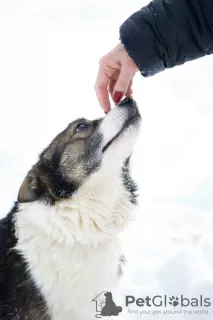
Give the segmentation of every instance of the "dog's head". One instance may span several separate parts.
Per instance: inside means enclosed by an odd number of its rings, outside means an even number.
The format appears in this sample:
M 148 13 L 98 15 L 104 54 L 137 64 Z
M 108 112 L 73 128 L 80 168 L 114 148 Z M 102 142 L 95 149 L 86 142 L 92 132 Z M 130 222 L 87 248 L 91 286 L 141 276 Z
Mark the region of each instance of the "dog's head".
M 133 147 L 137 139 L 140 127 L 141 119 L 136 103 L 131 98 L 127 98 L 122 101 L 118 107 L 114 108 L 103 118 L 97 120 L 91 121 L 84 119 L 79 119 L 70 123 L 66 129 L 57 136 L 48 147 L 42 153 L 39 160 L 28 173 L 19 191 L 18 199 L 19 203 L 38 201 L 45 201 L 52 204 L 62 199 L 71 198 L 81 187 L 89 182 L 93 184 L 100 185 L 108 184 L 108 180 L 113 187 L 113 180 L 117 175 L 121 175 L 128 191 L 131 199 L 134 203 L 134 186 L 129 175 L 129 158 L 133 150 Z
M 107 291 L 107 292 L 104 293 L 105 296 L 107 300 L 113 301 L 111 300 L 113 300 L 112 295 L 112 293 Z

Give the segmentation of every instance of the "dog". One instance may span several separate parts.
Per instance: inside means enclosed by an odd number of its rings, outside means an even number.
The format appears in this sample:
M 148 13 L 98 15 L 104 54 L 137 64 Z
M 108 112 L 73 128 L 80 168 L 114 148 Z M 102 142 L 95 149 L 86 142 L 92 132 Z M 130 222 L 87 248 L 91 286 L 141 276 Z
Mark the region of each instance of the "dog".
M 64 131 L 60 133 L 40 155 L 38 161 L 27 174 L 19 190 L 17 201 L 9 214 L 0 221 L 0 320 L 85 320 L 94 319 L 94 306 L 91 302 L 92 298 L 103 290 L 114 290 L 121 274 L 121 265 L 123 253 L 120 244 L 119 235 L 133 218 L 133 214 L 137 201 L 137 187 L 131 176 L 130 158 L 141 129 L 141 117 L 136 102 L 130 98 L 125 98 L 119 105 L 111 110 L 105 117 L 92 121 L 83 118 L 72 121 Z
M 106 298 L 105 300 L 105 304 L 101 312 L 101 315 L 104 316 L 118 316 L 121 311 L 122 311 L 122 307 L 118 306 L 116 306 L 115 302 L 113 300 L 112 294 L 111 292 L 107 292 L 104 294 Z

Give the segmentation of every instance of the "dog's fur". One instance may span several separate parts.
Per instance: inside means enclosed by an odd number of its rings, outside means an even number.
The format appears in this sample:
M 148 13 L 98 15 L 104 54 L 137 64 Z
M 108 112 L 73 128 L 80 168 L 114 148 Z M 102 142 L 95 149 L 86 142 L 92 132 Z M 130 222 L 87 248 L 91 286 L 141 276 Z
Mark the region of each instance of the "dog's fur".
M 140 129 L 141 118 L 135 102 L 127 97 L 118 107 L 112 109 L 106 117 L 93 121 L 79 119 L 73 122 L 61 133 L 55 138 L 49 146 L 40 156 L 39 160 L 28 173 L 20 188 L 17 202 L 11 212 L 0 223 L 0 319 L 9 320 L 71 320 L 93 319 L 95 310 L 91 302 L 92 298 L 104 290 L 113 290 L 116 283 L 122 272 L 122 265 L 125 261 L 119 244 L 118 235 L 133 217 L 132 213 L 136 202 L 136 186 L 131 178 L 129 160 Z

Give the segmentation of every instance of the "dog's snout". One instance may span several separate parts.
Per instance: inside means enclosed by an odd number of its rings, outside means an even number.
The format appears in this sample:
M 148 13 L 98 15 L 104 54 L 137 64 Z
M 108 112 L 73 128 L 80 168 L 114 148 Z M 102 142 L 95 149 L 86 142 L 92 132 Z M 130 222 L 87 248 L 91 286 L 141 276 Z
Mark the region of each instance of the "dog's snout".
M 128 105 L 133 106 L 134 105 L 135 106 L 136 105 L 135 101 L 131 98 L 129 97 L 124 98 L 120 103 L 119 106 L 123 106 L 126 105 L 124 106 Z

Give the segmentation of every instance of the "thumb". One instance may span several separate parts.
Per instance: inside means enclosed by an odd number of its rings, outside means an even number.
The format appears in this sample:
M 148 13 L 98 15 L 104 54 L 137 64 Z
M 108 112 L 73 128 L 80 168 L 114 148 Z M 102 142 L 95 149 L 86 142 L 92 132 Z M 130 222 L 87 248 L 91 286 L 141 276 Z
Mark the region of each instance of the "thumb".
M 117 105 L 120 102 L 122 98 L 126 93 L 127 91 L 131 81 L 134 75 L 134 71 L 131 68 L 123 66 L 122 65 L 119 76 L 114 87 L 113 100 Z

